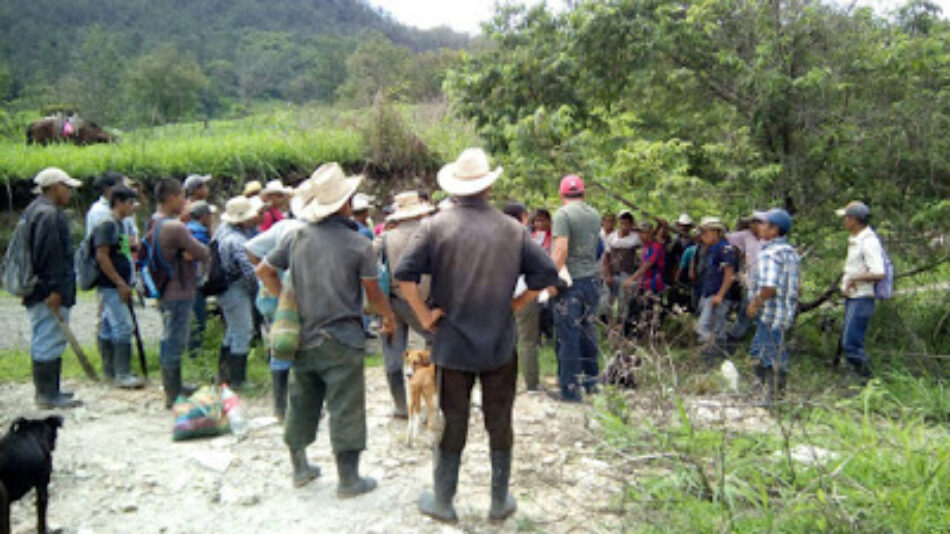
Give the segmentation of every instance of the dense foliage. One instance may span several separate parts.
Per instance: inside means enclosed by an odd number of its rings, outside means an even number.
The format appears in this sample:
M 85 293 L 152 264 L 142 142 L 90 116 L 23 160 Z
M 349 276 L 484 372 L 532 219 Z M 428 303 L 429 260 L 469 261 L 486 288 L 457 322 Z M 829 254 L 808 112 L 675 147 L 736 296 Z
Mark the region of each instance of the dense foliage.
M 440 95 L 441 75 L 458 54 L 452 50 L 467 46 L 468 38 L 444 28 L 425 31 L 404 27 L 361 0 L 204 0 L 199 2 L 106 0 L 88 1 L 37 0 L 28 2 L 0 1 L 0 28 L 5 36 L 0 51 L 0 102 L 13 109 L 77 109 L 81 114 L 107 124 L 123 126 L 166 122 L 192 117 L 213 117 L 245 109 L 256 100 L 331 101 L 342 95 L 347 102 L 366 104 L 362 91 L 391 90 L 399 97 L 419 102 Z M 398 60 L 373 63 L 369 54 Z M 378 85 L 380 77 L 387 83 L 383 88 Z
M 928 2 L 914 0 L 891 19 L 877 17 L 870 9 L 853 9 L 829 1 L 669 0 L 608 0 L 582 2 L 560 15 L 543 8 L 502 8 L 486 30 L 493 46 L 483 53 L 472 55 L 448 77 L 447 87 L 460 113 L 474 121 L 479 132 L 516 178 L 515 188 L 527 187 L 537 197 L 552 197 L 558 177 L 569 171 L 579 172 L 666 216 L 688 208 L 694 213 L 734 216 L 768 204 L 786 206 L 797 216 L 799 238 L 816 256 L 842 245 L 840 239 L 827 240 L 838 228 L 832 210 L 855 197 L 871 203 L 888 238 L 901 241 L 900 262 L 926 255 L 930 237 L 950 227 L 950 213 L 944 200 L 950 189 L 950 26 Z

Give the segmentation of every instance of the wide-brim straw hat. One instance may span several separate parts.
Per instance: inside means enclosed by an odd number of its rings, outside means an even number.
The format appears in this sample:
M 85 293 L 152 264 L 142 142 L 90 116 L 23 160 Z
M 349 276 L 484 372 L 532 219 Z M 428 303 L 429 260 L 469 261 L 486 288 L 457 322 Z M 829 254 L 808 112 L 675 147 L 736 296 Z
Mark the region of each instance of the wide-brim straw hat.
M 291 202 L 291 209 L 294 215 L 299 219 L 311 222 L 317 222 L 339 211 L 353 197 L 363 180 L 363 175 L 347 177 L 339 164 L 332 162 L 323 165 L 313 172 L 310 178 L 299 185 Z
M 227 201 L 225 209 L 225 213 L 221 216 L 221 220 L 227 223 L 234 224 L 240 224 L 256 218 L 263 206 L 263 203 L 259 197 L 254 197 L 250 198 L 243 196 L 238 196 Z
M 690 227 L 694 225 L 693 219 L 686 213 L 682 213 L 675 222 L 675 224 L 682 226 Z
M 720 218 L 716 217 L 704 217 L 701 221 L 699 228 L 702 230 L 718 230 L 724 232 L 728 230 L 726 225 Z
M 491 169 L 487 154 L 481 148 L 470 148 L 463 151 L 457 160 L 444 166 L 438 173 L 438 185 L 449 194 L 459 196 L 469 196 L 477 194 L 489 188 L 501 175 L 503 171 L 503 167 L 498 167 L 494 170 Z
M 417 191 L 409 191 L 398 194 L 394 197 L 394 201 L 395 211 L 385 219 L 388 221 L 396 222 L 415 218 L 433 213 L 436 208 L 430 204 L 422 200 Z
M 246 183 L 243 191 L 241 195 L 248 196 L 255 196 L 259 194 L 262 190 L 262 186 L 260 182 L 256 180 L 251 181 Z
M 271 194 L 276 194 L 289 195 L 293 194 L 294 190 L 292 187 L 285 186 L 280 180 L 270 180 L 260 192 L 260 196 Z

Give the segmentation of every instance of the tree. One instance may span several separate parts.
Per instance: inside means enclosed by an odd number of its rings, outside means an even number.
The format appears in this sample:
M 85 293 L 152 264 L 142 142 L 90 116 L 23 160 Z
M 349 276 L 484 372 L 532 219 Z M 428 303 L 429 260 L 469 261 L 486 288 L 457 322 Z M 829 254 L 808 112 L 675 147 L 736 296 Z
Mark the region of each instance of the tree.
M 81 46 L 76 52 L 75 65 L 69 90 L 72 94 L 70 100 L 75 103 L 81 116 L 107 123 L 118 121 L 123 110 L 121 86 L 124 69 L 124 60 L 118 49 L 114 35 L 106 32 L 101 26 L 93 26 L 87 34 Z
M 406 69 L 409 64 L 411 52 L 408 48 L 395 45 L 380 33 L 371 33 L 363 36 L 358 45 L 346 61 L 346 80 L 337 92 L 341 98 L 357 106 L 366 106 L 372 103 L 377 94 L 381 93 L 387 96 L 398 97 L 407 91 L 407 82 L 404 77 Z
M 164 45 L 154 52 L 137 58 L 127 73 L 130 103 L 134 106 L 133 113 L 151 123 L 158 124 L 178 119 L 195 111 L 202 89 L 209 83 L 193 56 L 179 52 L 175 45 Z

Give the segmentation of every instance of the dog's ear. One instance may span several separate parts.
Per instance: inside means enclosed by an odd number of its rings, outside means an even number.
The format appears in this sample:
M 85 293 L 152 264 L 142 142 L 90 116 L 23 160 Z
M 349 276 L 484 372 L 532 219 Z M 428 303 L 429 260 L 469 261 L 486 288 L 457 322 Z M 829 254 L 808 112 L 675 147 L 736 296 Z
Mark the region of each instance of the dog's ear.
M 59 428 L 63 427 L 64 422 L 64 418 L 58 414 L 53 416 L 48 416 L 45 420 L 46 425 L 51 428 Z
M 19 417 L 13 421 L 10 426 L 10 432 L 14 433 L 19 431 L 21 427 L 27 420 L 23 417 Z

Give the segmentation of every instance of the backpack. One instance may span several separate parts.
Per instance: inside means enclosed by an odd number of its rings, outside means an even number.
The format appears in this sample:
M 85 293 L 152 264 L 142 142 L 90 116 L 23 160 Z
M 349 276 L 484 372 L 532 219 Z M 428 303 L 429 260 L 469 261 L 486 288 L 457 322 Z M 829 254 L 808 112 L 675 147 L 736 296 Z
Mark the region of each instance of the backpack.
M 387 297 L 391 297 L 391 271 L 388 257 L 386 236 L 382 236 L 382 242 L 380 260 L 377 267 L 377 280 L 384 295 Z
M 2 270 L 2 284 L 12 296 L 24 298 L 32 294 L 38 282 L 38 279 L 33 269 L 30 239 L 30 225 L 25 213 L 17 223 L 15 227 L 3 259 Z
M 89 290 L 93 288 L 98 284 L 99 274 L 99 267 L 95 253 L 93 239 L 93 232 L 92 232 L 84 238 L 75 252 L 74 263 L 77 280 L 77 286 L 82 290 Z
M 875 231 L 875 236 L 879 241 L 881 248 L 882 257 L 885 269 L 885 275 L 882 280 L 875 282 L 874 287 L 875 298 L 879 300 L 890 300 L 893 296 L 894 283 L 895 275 L 895 271 L 893 263 L 888 254 L 881 239 Z
M 147 237 L 141 241 L 145 251 L 144 258 L 140 267 L 140 273 L 146 298 L 161 299 L 164 292 L 173 275 L 174 269 L 162 256 L 159 241 L 160 230 L 165 220 L 158 220 L 153 229 L 151 241 Z
M 219 295 L 225 292 L 231 284 L 232 280 L 222 262 L 221 257 L 218 239 L 216 238 L 211 240 L 208 246 L 209 250 L 209 263 L 207 277 L 201 287 L 202 293 L 207 296 L 214 296 Z

